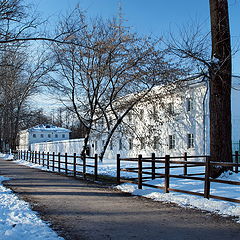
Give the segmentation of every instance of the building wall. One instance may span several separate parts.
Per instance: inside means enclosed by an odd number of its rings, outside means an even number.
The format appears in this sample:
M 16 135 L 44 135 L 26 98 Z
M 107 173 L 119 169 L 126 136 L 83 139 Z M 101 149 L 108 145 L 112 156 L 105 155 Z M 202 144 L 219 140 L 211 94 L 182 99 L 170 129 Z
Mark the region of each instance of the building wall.
M 62 154 L 67 153 L 71 155 L 74 153 L 78 154 L 80 155 L 83 147 L 84 141 L 84 139 L 73 139 L 71 140 L 65 140 L 59 141 L 47 142 L 35 143 L 31 144 L 31 148 L 33 151 L 50 152 L 60 153 Z
M 116 158 L 117 153 L 126 157 L 136 157 L 139 153 L 145 156 L 149 156 L 151 153 L 155 152 L 157 156 L 163 156 L 167 154 L 174 156 L 182 155 L 186 152 L 192 155 L 201 155 L 206 154 L 208 150 L 209 140 L 208 114 L 207 110 L 206 85 L 200 84 L 170 95 L 167 95 L 160 99 L 157 97 L 150 101 L 140 102 L 126 118 L 124 122 L 115 133 L 112 139 L 112 144 L 109 145 L 105 155 L 106 158 Z M 97 131 L 91 135 L 90 145 L 92 154 L 96 153 L 99 154 L 103 148 L 103 144 L 106 139 L 104 124 L 102 126 L 98 126 Z M 194 141 L 194 146 L 188 147 L 188 134 L 192 134 Z M 172 149 L 170 142 L 170 135 L 175 137 L 175 145 Z M 190 110 L 188 104 L 188 100 L 192 100 Z M 173 107 L 173 111 L 170 110 Z

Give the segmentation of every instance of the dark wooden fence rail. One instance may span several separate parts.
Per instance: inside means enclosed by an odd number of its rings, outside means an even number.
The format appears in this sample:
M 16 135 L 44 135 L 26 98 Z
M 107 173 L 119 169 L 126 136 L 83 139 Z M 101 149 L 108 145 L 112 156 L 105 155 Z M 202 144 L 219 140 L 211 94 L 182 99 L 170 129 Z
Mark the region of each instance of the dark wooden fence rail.
M 176 157 L 170 157 L 168 154 L 164 157 L 156 157 L 154 153 L 150 158 L 144 158 L 140 155 L 136 158 L 121 158 L 120 155 L 117 155 L 117 183 L 119 184 L 124 182 L 138 184 L 138 189 L 142 189 L 142 186 L 144 186 L 161 189 L 166 193 L 169 193 L 170 191 L 184 193 L 193 195 L 202 196 L 206 198 L 213 198 L 233 202 L 240 203 L 240 199 L 234 199 L 221 196 L 218 196 L 211 194 L 211 182 L 221 183 L 223 184 L 240 185 L 240 181 L 230 181 L 226 180 L 214 179 L 210 178 L 210 170 L 212 166 L 223 166 L 228 167 L 234 169 L 236 173 L 238 173 L 239 163 L 239 156 L 238 152 L 235 152 L 234 156 L 235 163 L 211 162 L 210 156 L 188 156 L 186 152 L 184 156 Z M 183 189 L 170 188 L 170 178 L 186 179 L 200 181 L 204 181 L 204 186 L 203 193 L 199 192 L 188 191 Z M 145 182 L 155 178 L 164 178 L 164 186 L 156 186 Z M 188 169 L 194 167 L 198 167 L 200 166 L 204 167 L 204 172 L 188 174 Z M 121 178 L 121 172 L 127 172 L 136 173 L 138 177 L 125 178 Z M 134 162 L 138 165 L 135 167 L 121 168 L 121 162 Z M 175 175 L 169 171 L 174 168 L 183 168 L 183 174 Z M 159 170 L 162 169 L 164 173 L 157 173 L 156 170 Z M 194 161 L 194 159 L 198 159 L 198 161 Z
M 53 152 L 53 153 L 46 152 L 28 151 L 24 151 L 20 150 L 13 153 L 17 155 L 17 159 L 20 159 L 44 166 L 48 169 L 54 172 L 64 173 L 67 175 L 72 175 L 76 177 L 82 176 L 85 180 L 88 177 L 93 177 L 95 181 L 98 179 L 98 156 L 96 153 L 94 157 L 83 156 L 79 156 L 75 153 L 72 155 L 57 153 Z M 87 171 L 89 169 L 93 169 L 93 174 Z M 91 164 L 89 163 L 89 159 L 93 163 Z

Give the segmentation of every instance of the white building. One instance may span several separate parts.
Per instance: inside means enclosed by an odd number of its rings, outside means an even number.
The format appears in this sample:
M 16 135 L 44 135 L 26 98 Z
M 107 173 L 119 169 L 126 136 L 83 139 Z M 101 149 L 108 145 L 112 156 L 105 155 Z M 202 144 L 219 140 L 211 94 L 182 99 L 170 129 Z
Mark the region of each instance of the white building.
M 31 144 L 35 143 L 46 142 L 57 141 L 64 140 L 68 140 L 69 138 L 69 134 L 71 131 L 65 128 L 57 127 L 57 126 L 41 124 L 31 128 L 21 131 L 20 130 L 19 137 L 19 144 L 18 148 L 22 150 L 25 150 L 30 149 Z
M 135 157 L 139 154 L 147 156 L 154 152 L 158 156 L 163 156 L 167 154 L 178 156 L 186 152 L 191 155 L 204 155 L 209 153 L 209 126 L 208 102 L 207 87 L 206 83 L 203 82 L 190 85 L 170 93 L 163 93 L 162 88 L 158 87 L 154 88 L 151 93 L 135 106 L 133 110 L 126 116 L 124 121 L 118 128 L 114 134 L 105 154 L 104 158 L 116 158 L 117 153 L 125 157 Z M 106 135 L 107 131 L 103 122 L 96 127 L 96 131 L 92 133 L 90 144 L 92 154 L 100 153 L 106 140 Z

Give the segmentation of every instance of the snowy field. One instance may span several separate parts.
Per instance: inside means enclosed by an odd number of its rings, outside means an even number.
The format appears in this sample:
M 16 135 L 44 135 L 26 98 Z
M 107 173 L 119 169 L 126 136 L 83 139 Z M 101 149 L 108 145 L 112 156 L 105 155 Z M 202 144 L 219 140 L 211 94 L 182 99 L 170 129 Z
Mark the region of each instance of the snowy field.
M 2 185 L 2 181 L 7 180 L 7 178 L 0 176 L 0 240 L 42 240 L 40 239 L 48 240 L 63 240 L 63 238 L 59 237 L 48 225 L 39 218 L 35 212 L 31 210 L 29 204 L 19 199 L 11 190 L 6 188 Z M 11 159 L 11 156 L 7 156 L 6 155 L 7 159 Z M 2 154 L 0 157 L 5 157 Z
M 163 193 L 163 190 L 146 187 L 143 186 L 143 190 L 137 189 L 137 185 L 133 184 L 126 183 L 118 186 L 116 188 L 124 192 L 127 192 L 139 196 L 143 196 L 158 201 L 168 202 L 175 203 L 183 207 L 195 208 L 219 214 L 223 216 L 229 216 L 233 217 L 240 224 L 240 204 L 224 201 L 212 199 L 208 199 L 201 197 L 185 194 L 175 192 L 171 192 L 167 194 Z M 210 194 L 231 198 L 240 199 L 240 186 L 216 183 L 211 183 L 211 190 Z M 203 193 L 204 185 L 204 181 L 170 178 L 170 188 L 180 189 L 185 190 Z M 107 160 L 109 161 L 100 162 L 98 168 L 98 173 L 101 174 L 113 176 L 116 177 L 116 160 Z M 219 179 L 234 181 L 240 181 L 240 174 L 236 174 L 231 172 L 228 172 L 221 175 Z M 47 170 L 47 168 L 31 163 L 21 160 L 17 160 L 16 163 L 26 165 L 31 167 L 38 168 L 43 170 Z M 158 186 L 163 186 L 165 180 L 161 179 L 156 179 L 145 183 Z M 195 168 L 190 168 L 189 173 L 195 173 L 204 172 L 203 167 L 193 167 Z M 121 177 L 137 177 L 136 173 L 121 172 Z M 138 163 L 134 163 L 128 164 L 121 164 L 121 168 L 136 167 Z M 183 170 L 182 168 L 178 169 L 174 168 L 176 169 L 171 169 L 171 174 L 182 174 Z M 94 171 L 90 169 L 88 172 Z

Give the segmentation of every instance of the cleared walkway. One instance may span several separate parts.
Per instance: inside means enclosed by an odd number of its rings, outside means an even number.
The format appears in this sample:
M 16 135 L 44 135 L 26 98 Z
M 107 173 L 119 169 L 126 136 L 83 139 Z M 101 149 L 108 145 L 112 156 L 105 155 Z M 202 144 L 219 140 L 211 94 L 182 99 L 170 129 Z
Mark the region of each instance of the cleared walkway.
M 52 224 L 52 228 L 65 238 L 73 240 L 78 239 L 102 239 L 123 240 L 127 239 L 172 240 L 218 239 L 219 240 L 223 239 L 240 240 L 240 224 L 234 223 L 231 219 L 211 215 L 197 210 L 181 208 L 171 204 L 166 204 L 128 195 L 113 190 L 109 187 L 83 181 L 53 173 L 43 171 L 16 164 L 13 162 L 0 159 L 0 175 L 13 178 L 4 182 L 5 186 L 9 187 L 18 194 L 20 198 L 29 202 L 34 210 L 38 211 L 42 218 Z

